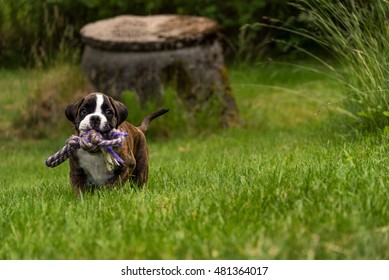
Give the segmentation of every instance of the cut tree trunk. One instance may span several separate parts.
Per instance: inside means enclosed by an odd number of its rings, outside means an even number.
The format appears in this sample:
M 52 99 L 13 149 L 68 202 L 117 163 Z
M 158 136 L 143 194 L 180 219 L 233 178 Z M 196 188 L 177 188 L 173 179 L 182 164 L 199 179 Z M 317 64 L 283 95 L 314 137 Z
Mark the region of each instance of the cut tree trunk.
M 120 16 L 114 18 L 100 21 L 86 25 L 81 30 L 81 34 L 86 46 L 83 54 L 82 65 L 96 90 L 109 94 L 119 99 L 123 91 L 130 90 L 135 92 L 141 104 L 145 104 L 149 101 L 158 101 L 162 99 L 164 86 L 170 82 L 174 81 L 176 91 L 189 111 L 196 113 L 207 107 L 209 102 L 216 100 L 211 106 L 220 106 L 221 122 L 224 127 L 236 124 L 238 120 L 238 109 L 232 94 L 221 46 L 217 39 L 218 23 L 209 19 L 200 17 L 178 16 Z

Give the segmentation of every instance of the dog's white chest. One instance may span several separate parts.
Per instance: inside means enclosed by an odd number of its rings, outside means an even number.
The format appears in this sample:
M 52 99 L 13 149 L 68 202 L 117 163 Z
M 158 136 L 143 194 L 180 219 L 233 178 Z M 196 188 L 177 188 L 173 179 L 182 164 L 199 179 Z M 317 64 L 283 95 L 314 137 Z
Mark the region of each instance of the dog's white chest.
M 103 154 L 101 153 L 92 154 L 81 149 L 77 150 L 77 154 L 79 161 L 80 167 L 83 169 L 87 176 L 88 183 L 93 184 L 91 185 L 99 186 L 103 185 L 110 179 L 115 175 L 112 171 L 108 171 L 106 167 Z

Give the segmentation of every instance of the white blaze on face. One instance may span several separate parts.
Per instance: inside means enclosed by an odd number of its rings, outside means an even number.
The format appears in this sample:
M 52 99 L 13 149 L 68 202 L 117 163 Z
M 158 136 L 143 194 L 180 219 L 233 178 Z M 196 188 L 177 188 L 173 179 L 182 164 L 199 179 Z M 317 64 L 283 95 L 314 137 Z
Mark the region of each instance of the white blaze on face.
M 91 118 L 93 117 L 97 117 L 100 119 L 99 130 L 103 131 L 106 126 L 107 122 L 107 118 L 104 115 L 102 110 L 102 106 L 104 102 L 104 98 L 102 94 L 96 94 L 96 106 L 94 112 L 91 113 L 86 116 L 85 117 L 80 123 L 79 128 L 81 130 L 88 130 L 92 129 L 92 123 Z

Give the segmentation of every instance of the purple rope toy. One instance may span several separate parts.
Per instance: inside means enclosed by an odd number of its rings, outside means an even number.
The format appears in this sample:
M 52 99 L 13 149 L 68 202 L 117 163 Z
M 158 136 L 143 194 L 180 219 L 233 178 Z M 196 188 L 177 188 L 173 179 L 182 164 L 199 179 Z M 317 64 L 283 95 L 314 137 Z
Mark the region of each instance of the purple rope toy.
M 98 131 L 92 130 L 86 130 L 80 132 L 79 136 L 73 135 L 67 139 L 66 144 L 63 148 L 45 160 L 46 166 L 53 168 L 59 165 L 69 158 L 72 153 L 77 149 L 82 149 L 88 151 L 96 151 L 99 149 L 105 154 L 105 158 L 106 164 L 111 165 L 120 165 L 124 166 L 125 164 L 123 160 L 117 155 L 113 149 L 113 147 L 117 147 L 122 145 L 124 138 L 128 136 L 128 134 L 116 129 L 113 129 L 105 135 L 106 140 Z M 110 156 L 110 159 L 107 159 L 106 153 Z

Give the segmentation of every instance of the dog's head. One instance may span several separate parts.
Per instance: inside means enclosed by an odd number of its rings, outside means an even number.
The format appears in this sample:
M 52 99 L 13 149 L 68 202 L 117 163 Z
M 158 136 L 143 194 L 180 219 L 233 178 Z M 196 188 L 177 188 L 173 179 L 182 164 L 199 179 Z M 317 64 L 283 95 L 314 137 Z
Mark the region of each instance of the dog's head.
M 68 105 L 65 111 L 65 115 L 70 121 L 74 123 L 77 132 L 93 129 L 103 133 L 118 127 L 122 122 L 126 120 L 128 113 L 128 111 L 125 105 L 101 93 L 91 93 L 84 98 L 72 104 Z

